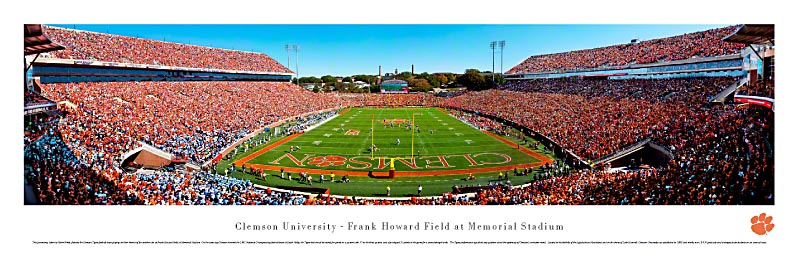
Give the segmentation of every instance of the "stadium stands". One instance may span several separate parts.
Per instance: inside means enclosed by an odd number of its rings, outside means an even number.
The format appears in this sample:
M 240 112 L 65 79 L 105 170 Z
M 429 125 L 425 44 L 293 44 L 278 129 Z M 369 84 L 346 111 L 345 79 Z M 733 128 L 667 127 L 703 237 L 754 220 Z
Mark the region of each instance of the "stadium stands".
M 733 78 L 698 78 L 694 79 L 626 80 L 616 82 L 580 80 L 544 80 L 510 83 L 501 87 L 509 90 L 493 90 L 469 93 L 443 101 L 447 105 L 501 117 L 549 134 L 579 154 L 593 159 L 645 137 L 653 138 L 676 153 L 677 159 L 655 173 L 606 173 L 589 171 L 534 181 L 530 186 L 513 188 L 501 186 L 487 187 L 473 198 L 463 197 L 393 201 L 353 199 L 310 200 L 295 194 L 265 193 L 242 181 L 207 173 L 139 175 L 120 175 L 114 160 L 118 153 L 134 147 L 138 139 L 198 162 L 208 159 L 239 136 L 278 119 L 329 107 L 360 104 L 351 100 L 346 102 L 332 94 L 315 94 L 285 83 L 188 82 L 182 83 L 93 83 L 45 85 L 45 94 L 57 100 L 70 100 L 79 106 L 71 110 L 60 130 L 75 152 L 73 156 L 64 148 L 45 148 L 51 152 L 26 152 L 26 157 L 33 154 L 68 157 L 66 164 L 53 165 L 45 159 L 40 159 L 38 168 L 82 168 L 80 164 L 91 165 L 92 170 L 69 170 L 90 178 L 79 182 L 104 192 L 75 196 L 63 196 L 33 176 L 27 177 L 38 183 L 38 191 L 46 191 L 40 201 L 103 204 L 459 204 L 742 204 L 773 202 L 773 162 L 767 158 L 769 142 L 773 142 L 773 117 L 771 111 L 723 108 L 699 109 L 708 96 L 726 84 Z M 366 100 L 392 105 L 399 99 L 413 104 L 422 98 L 399 98 L 388 95 L 363 95 Z M 185 183 L 188 179 L 201 193 L 177 192 L 167 184 Z M 457 114 L 473 123 L 492 128 L 499 125 L 480 117 Z M 143 193 L 140 186 L 156 185 L 162 194 Z M 247 191 L 244 196 L 232 196 L 219 187 Z M 61 185 L 75 176 L 49 176 Z M 124 192 L 124 197 L 109 197 L 114 191 Z M 54 142 L 51 136 L 36 142 Z M 172 111 L 182 112 L 176 116 L 165 113 Z M 400 97 L 422 97 L 422 95 L 400 95 Z M 740 188 L 735 194 L 728 187 Z M 278 105 L 268 101 L 284 101 Z
M 730 26 L 714 29 L 671 37 L 644 41 L 632 44 L 623 44 L 591 49 L 581 50 L 552 54 L 532 56 L 505 73 L 511 74 L 522 73 L 559 72 L 582 70 L 598 68 L 612 68 L 635 64 L 645 64 L 686 59 L 697 57 L 707 57 L 733 54 L 739 52 L 745 45 L 722 42 L 723 38 L 736 30 L 738 26 Z
M 392 94 L 382 94 L 366 93 L 364 94 L 339 94 L 338 97 L 346 101 L 362 106 L 434 106 L 440 104 L 441 98 L 431 94 L 427 93 Z
M 280 193 L 269 193 L 253 188 L 249 182 L 206 173 L 161 173 L 132 175 L 122 174 L 118 159 L 121 153 L 137 147 L 140 140 L 198 164 L 211 158 L 243 135 L 276 121 L 304 113 L 344 105 L 332 95 L 314 94 L 289 83 L 255 82 L 125 82 L 118 83 L 43 84 L 45 95 L 59 101 L 64 100 L 77 104 L 75 108 L 64 108 L 66 116 L 60 126 L 51 125 L 56 118 L 36 119 L 36 123 L 50 121 L 50 133 L 37 140 L 34 138 L 42 127 L 33 123 L 27 126 L 31 132 L 26 138 L 26 143 L 33 142 L 26 152 L 26 181 L 34 185 L 41 204 L 299 204 L 305 198 L 297 198 L 288 202 L 278 202 L 276 198 Z M 184 181 L 191 185 L 178 190 L 172 186 Z
M 743 95 L 756 96 L 760 96 L 765 97 L 774 98 L 774 81 L 772 80 L 767 81 L 759 80 L 757 81 L 751 82 L 747 84 L 740 87 L 737 93 Z
M 578 79 L 548 79 L 507 82 L 496 89 L 478 92 L 460 92 L 448 98 L 427 94 L 358 94 L 314 93 L 289 83 L 263 82 L 147 82 L 61 83 L 41 85 L 41 94 L 25 91 L 25 105 L 64 100 L 75 107 L 62 106 L 63 114 L 35 116 L 25 120 L 25 181 L 33 187 L 39 204 L 235 205 L 412 205 L 575 204 L 774 204 L 774 112 L 759 107 L 707 106 L 708 100 L 738 79 L 730 77 L 703 77 L 699 78 L 604 80 Z M 474 196 L 453 195 L 405 200 L 363 199 L 352 197 L 313 198 L 307 195 L 259 188 L 248 181 L 214 174 L 208 169 L 197 172 L 155 172 L 123 173 L 120 155 L 146 143 L 196 165 L 211 161 L 246 136 L 276 122 L 317 111 L 354 106 L 442 106 L 507 120 L 541 133 L 582 158 L 592 160 L 611 154 L 626 146 L 649 138 L 674 153 L 675 159 L 653 170 L 607 172 L 600 166 L 571 173 L 557 165 L 531 176 L 529 185 L 516 187 L 494 184 L 468 189 L 478 191 Z M 292 72 L 266 55 L 59 28 L 46 27 L 45 34 L 68 49 L 51 53 L 52 57 L 187 67 L 272 72 Z M 733 54 L 743 46 L 720 41 L 737 26 L 733 26 L 637 43 L 531 57 L 509 71 L 520 73 L 589 69 Z M 482 129 L 508 132 L 501 124 L 483 116 L 452 111 L 455 116 Z M 739 89 L 738 93 L 773 97 L 773 81 L 752 83 Z M 282 133 L 292 133 L 330 116 L 322 114 L 303 118 Z
M 39 94 L 31 90 L 25 90 L 24 95 L 24 106 L 27 107 L 41 105 L 47 104 L 51 104 L 53 102 L 45 98 Z
M 614 152 L 619 149 L 649 137 L 656 137 L 660 132 L 683 122 L 693 122 L 698 118 L 681 112 L 693 112 L 690 107 L 697 107 L 735 79 L 729 78 L 697 78 L 692 79 L 624 80 L 601 81 L 564 79 L 523 81 L 511 82 L 501 87 L 520 91 L 491 90 L 466 94 L 446 101 L 448 107 L 465 109 L 509 120 L 540 132 L 585 159 L 596 159 Z
M 342 106 L 341 102 L 331 95 L 315 94 L 288 83 L 256 82 L 113 82 L 109 83 L 79 83 L 45 84 L 44 94 L 58 101 L 67 100 L 79 106 L 71 110 L 60 129 L 68 142 L 88 151 L 103 153 L 106 158 L 116 157 L 125 151 L 138 147 L 137 142 L 141 141 L 171 153 L 182 159 L 198 164 L 209 160 L 237 139 L 275 121 L 308 112 Z M 104 161 L 111 164 L 111 158 Z
M 67 49 L 53 52 L 51 57 L 81 60 L 93 60 L 111 62 L 144 64 L 168 66 L 244 71 L 289 73 L 293 72 L 265 54 L 199 46 L 108 34 L 49 26 L 45 26 L 45 34 L 55 42 L 63 45 Z
M 114 204 L 119 203 L 119 195 L 110 179 L 97 170 L 98 168 L 82 163 L 69 147 L 64 143 L 60 134 L 55 126 L 51 126 L 44 135 L 27 146 L 24 153 L 24 173 L 25 181 L 33 186 L 39 204 L 73 205 L 78 204 Z
M 574 174 L 535 180 L 527 187 L 497 187 L 479 192 L 475 200 L 479 204 L 535 204 L 540 205 L 563 204 L 598 204 L 607 205 L 630 204 L 687 205 L 719 204 L 723 205 L 744 204 L 774 204 L 774 166 L 768 141 L 773 140 L 773 116 L 771 111 L 763 108 L 735 109 L 728 112 L 729 120 L 711 120 L 706 129 L 694 133 L 692 137 L 673 139 L 687 142 L 677 157 L 667 167 L 657 170 L 633 172 L 609 172 L 584 170 Z M 688 132 L 682 131 L 674 135 Z
M 511 120 L 547 134 L 580 155 L 593 159 L 645 138 L 651 138 L 675 152 L 677 158 L 655 174 L 584 172 L 578 174 L 536 181 L 524 188 L 495 187 L 477 195 L 478 204 L 773 204 L 773 159 L 770 147 L 773 143 L 773 111 L 760 108 L 737 109 L 724 107 L 700 108 L 714 92 L 733 82 L 735 78 L 697 78 L 687 79 L 598 81 L 582 80 L 539 80 L 510 83 L 501 87 L 515 91 L 496 90 L 470 93 L 447 101 L 449 106 L 460 107 Z
M 111 205 L 125 204 L 148 205 L 248 205 L 253 204 L 276 205 L 302 205 L 307 197 L 287 192 L 281 192 L 257 189 L 248 181 L 201 172 L 195 173 L 154 172 L 123 175 L 110 170 L 111 174 L 102 174 L 82 163 L 62 140 L 57 130 L 51 129 L 48 134 L 28 147 L 25 152 L 25 181 L 33 185 L 39 204 L 88 204 Z
M 47 129 L 57 124 L 57 122 L 60 116 L 58 115 L 39 114 L 26 119 L 24 131 L 24 143 L 26 147 L 30 143 L 46 133 Z
M 202 172 L 196 173 L 171 173 L 156 172 L 149 174 L 138 174 L 127 176 L 125 182 L 118 182 L 118 189 L 125 197 L 125 204 L 164 205 L 302 205 L 306 199 L 305 196 L 292 193 L 258 189 L 249 181 Z

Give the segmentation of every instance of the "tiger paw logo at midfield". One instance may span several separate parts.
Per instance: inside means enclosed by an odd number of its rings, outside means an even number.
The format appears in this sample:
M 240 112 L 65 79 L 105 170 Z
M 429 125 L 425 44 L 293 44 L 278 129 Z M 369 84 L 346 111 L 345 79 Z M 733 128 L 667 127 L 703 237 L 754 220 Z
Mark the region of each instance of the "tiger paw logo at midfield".
M 316 165 L 318 167 L 337 166 L 341 166 L 345 164 L 346 158 L 341 156 L 338 156 L 332 155 L 330 156 L 319 156 L 311 158 L 308 164 L 312 165 Z
M 346 132 L 345 131 L 345 135 L 350 135 L 357 136 L 359 134 L 359 130 L 353 130 L 351 129 Z
M 759 235 L 765 235 L 773 229 L 775 225 L 771 223 L 773 218 L 772 216 L 767 216 L 766 213 L 762 213 L 758 216 L 753 216 L 750 220 L 752 224 L 751 228 L 753 232 Z

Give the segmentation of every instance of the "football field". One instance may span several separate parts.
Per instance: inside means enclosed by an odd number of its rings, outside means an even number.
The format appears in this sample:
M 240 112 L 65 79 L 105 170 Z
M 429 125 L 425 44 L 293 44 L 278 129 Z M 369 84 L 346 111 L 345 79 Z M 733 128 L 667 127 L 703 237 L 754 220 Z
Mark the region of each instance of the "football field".
M 466 186 L 487 185 L 489 181 L 495 181 L 500 173 L 513 175 L 514 169 L 537 168 L 543 163 L 552 161 L 552 156 L 537 150 L 532 150 L 519 145 L 520 141 L 479 130 L 448 114 L 443 108 L 354 108 L 342 111 L 339 115 L 303 133 L 273 140 L 269 143 L 240 154 L 223 164 L 233 164 L 268 172 L 269 176 L 265 179 L 255 174 L 236 172 L 234 176 L 249 179 L 256 183 L 272 186 L 305 186 L 330 188 L 332 195 L 386 196 L 386 186 L 392 186 L 392 196 L 415 195 L 419 185 L 423 185 L 423 195 L 437 195 L 452 191 L 452 185 Z M 298 173 L 312 174 L 313 183 L 298 180 Z M 510 180 L 515 183 L 521 183 L 528 179 L 514 176 Z M 392 166 L 392 159 L 395 172 L 394 178 L 388 178 L 388 173 Z M 294 176 L 290 182 L 286 176 L 280 177 L 281 170 Z M 342 176 L 346 176 L 351 182 L 341 183 Z M 466 180 L 469 174 L 475 176 L 475 180 Z M 331 173 L 335 176 L 335 182 L 330 182 Z M 324 174 L 324 182 L 319 178 Z

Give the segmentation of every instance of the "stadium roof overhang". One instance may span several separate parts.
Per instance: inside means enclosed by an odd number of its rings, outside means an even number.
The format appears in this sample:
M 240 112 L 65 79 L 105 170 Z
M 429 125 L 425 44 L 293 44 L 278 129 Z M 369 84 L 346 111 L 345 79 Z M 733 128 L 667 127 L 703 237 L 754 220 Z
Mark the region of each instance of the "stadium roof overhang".
M 30 55 L 43 53 L 53 51 L 65 49 L 64 47 L 53 42 L 43 34 L 42 27 L 40 24 L 24 24 L 24 51 L 25 55 Z
M 760 44 L 773 43 L 774 39 L 774 24 L 745 24 L 740 27 L 733 33 L 724 38 L 723 41 L 727 42 L 749 44 Z

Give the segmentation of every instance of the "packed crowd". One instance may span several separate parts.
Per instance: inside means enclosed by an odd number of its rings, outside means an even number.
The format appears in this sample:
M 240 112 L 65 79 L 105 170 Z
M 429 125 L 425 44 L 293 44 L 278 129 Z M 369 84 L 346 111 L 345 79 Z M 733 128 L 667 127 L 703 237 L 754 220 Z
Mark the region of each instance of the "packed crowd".
M 27 145 L 46 133 L 49 128 L 55 125 L 59 119 L 60 115 L 56 114 L 45 113 L 37 114 L 25 117 L 24 136 L 24 145 L 27 146 Z
M 518 187 L 500 184 L 489 184 L 472 196 L 448 193 L 440 197 L 414 198 L 407 200 L 364 199 L 356 197 L 330 198 L 320 194 L 315 198 L 295 193 L 256 188 L 248 181 L 207 173 L 168 173 L 158 172 L 120 176 L 100 175 L 82 164 L 61 140 L 57 130 L 52 129 L 49 134 L 33 143 L 25 152 L 26 182 L 35 184 L 41 204 L 141 204 L 164 205 L 248 205 L 252 204 L 275 205 L 482 205 L 505 204 L 569 205 L 580 204 L 656 204 L 660 205 L 689 204 L 774 204 L 773 140 L 773 112 L 755 107 L 734 109 L 724 108 L 717 110 L 720 118 L 711 119 L 691 136 L 681 138 L 687 145 L 675 152 L 676 158 L 663 168 L 634 172 L 618 171 L 613 173 L 586 169 L 572 174 L 558 174 L 556 166 L 532 177 L 529 185 Z
M 510 81 L 499 86 L 498 89 L 555 94 L 579 95 L 588 98 L 606 97 L 615 98 L 628 98 L 655 102 L 674 103 L 692 107 L 698 106 L 707 102 L 722 90 L 737 81 L 734 77 L 700 77 L 698 78 L 654 79 L 597 80 L 583 79 L 549 79 L 514 81 Z
M 429 94 L 345 94 L 313 93 L 288 83 L 254 82 L 134 82 L 45 84 L 40 93 L 25 91 L 25 106 L 51 101 L 69 101 L 74 107 L 61 106 L 64 115 L 41 115 L 25 118 L 24 178 L 41 204 L 228 205 L 444 205 L 515 204 L 774 204 L 774 112 L 759 107 L 704 107 L 711 97 L 736 80 L 728 77 L 711 78 L 606 80 L 561 79 L 516 81 L 503 84 L 499 90 L 455 93 L 447 98 Z M 145 171 L 125 175 L 120 168 L 120 155 L 145 143 L 199 165 L 216 157 L 236 140 L 283 119 L 294 120 L 282 132 L 291 134 L 332 116 L 335 112 L 297 117 L 314 111 L 352 106 L 421 106 L 462 109 L 515 122 L 545 135 L 582 158 L 597 159 L 648 137 L 671 151 L 676 157 L 666 165 L 652 170 L 610 172 L 586 169 L 571 174 L 567 165 L 548 166 L 533 174 L 532 168 L 517 176 L 531 176 L 529 185 L 515 187 L 500 182 L 490 184 L 472 196 L 448 193 L 441 197 L 395 200 L 306 196 L 302 194 L 261 189 L 248 181 L 211 173 L 210 167 L 196 173 Z M 185 67 L 267 72 L 292 72 L 265 54 L 221 49 L 46 26 L 44 33 L 67 49 L 50 53 L 50 57 Z M 735 54 L 744 46 L 720 41 L 738 26 L 728 27 L 634 43 L 531 57 L 511 69 L 509 73 L 578 70 Z M 455 116 L 478 127 L 503 132 L 507 128 L 483 116 L 452 111 Z M 737 93 L 773 97 L 773 81 L 757 81 L 739 89 Z M 269 138 L 243 144 L 265 144 Z
M 35 118 L 25 125 L 31 136 L 26 138 L 25 181 L 33 186 L 40 204 L 112 204 L 207 205 L 219 204 L 314 205 L 413 205 L 532 204 L 773 204 L 773 111 L 757 108 L 701 107 L 711 96 L 735 80 L 731 78 L 597 81 L 585 80 L 540 80 L 508 83 L 499 90 L 472 92 L 448 99 L 422 94 L 385 95 L 375 94 L 348 96 L 308 92 L 288 83 L 245 82 L 141 82 L 48 84 L 43 86 L 42 95 L 56 101 L 67 100 L 75 104 L 74 108 L 63 108 L 67 113 L 57 126 L 54 117 Z M 445 105 L 506 119 L 540 132 L 585 158 L 595 159 L 648 137 L 672 151 L 676 158 L 664 166 L 651 171 L 613 173 L 585 170 L 570 175 L 558 167 L 545 174 L 534 174 L 528 186 L 489 185 L 472 197 L 458 194 L 398 201 L 346 198 L 311 197 L 295 193 L 259 189 L 248 181 L 204 172 L 186 173 L 160 172 L 121 174 L 118 162 L 120 154 L 136 147 L 142 141 L 198 164 L 206 161 L 243 136 L 277 121 L 319 110 L 364 104 L 368 101 L 386 105 Z M 292 129 L 303 129 L 335 114 L 331 112 L 292 118 Z M 452 111 L 455 115 L 482 128 L 502 129 L 501 125 L 484 117 Z
M 77 83 L 44 85 L 43 94 L 52 99 L 74 103 L 75 107 L 62 107 L 64 114 L 62 122 L 58 123 L 60 116 L 30 118 L 26 124 L 26 181 L 32 185 L 40 203 L 49 204 L 303 204 L 305 197 L 256 189 L 249 182 L 206 173 L 181 174 L 175 173 L 122 174 L 118 160 L 121 154 L 138 146 L 139 140 L 198 164 L 205 161 L 242 136 L 274 122 L 311 112 L 346 105 L 332 95 L 316 94 L 287 83 L 248 82 L 124 82 L 120 83 Z M 293 118 L 292 128 L 300 129 L 329 117 L 335 113 L 325 113 Z
M 138 140 L 173 154 L 179 159 L 185 159 L 198 165 L 217 155 L 224 148 L 245 135 L 279 120 L 309 112 L 341 106 L 341 101 L 332 96 L 310 92 L 288 83 L 256 82 L 115 82 L 110 83 L 82 83 L 48 84 L 43 86 L 43 93 L 54 100 L 67 100 L 77 105 L 75 109 L 66 109 L 69 113 L 60 128 L 65 138 L 85 161 L 99 159 L 107 162 L 104 168 L 113 167 L 117 157 L 124 152 L 138 147 Z
M 508 73 L 524 73 L 580 70 L 596 68 L 607 68 L 624 66 L 634 64 L 642 64 L 655 63 L 661 61 L 672 61 L 700 57 L 707 57 L 734 54 L 740 51 L 745 46 L 743 44 L 723 42 L 722 39 L 736 30 L 739 26 L 730 26 L 722 28 L 712 29 L 704 31 L 685 34 L 677 36 L 598 48 L 543 55 L 532 56 L 508 71 Z
M 32 142 L 24 150 L 24 178 L 26 183 L 32 186 L 37 201 L 41 204 L 68 205 L 101 204 L 115 204 L 121 202 L 119 196 L 112 182 L 95 168 L 80 161 L 63 141 L 59 132 L 54 125 L 48 128 L 43 136 Z
M 742 86 L 738 90 L 738 94 L 744 95 L 759 96 L 774 98 L 774 80 L 764 81 L 762 80 L 758 80 Z
M 150 173 L 140 173 L 133 175 L 127 175 L 117 182 L 117 188 L 124 199 L 124 204 L 149 205 L 302 205 L 305 201 L 307 196 L 286 192 L 281 192 L 257 188 L 249 181 L 204 172 L 190 173 L 154 172 Z
M 31 90 L 25 90 L 24 93 L 24 105 L 25 107 L 38 105 L 52 103 L 52 101 L 51 101 L 37 93 Z
M 631 204 L 646 205 L 699 205 L 774 204 L 773 112 L 763 108 L 746 108 L 742 109 L 718 109 L 723 118 L 715 118 L 700 126 L 698 131 L 679 138 L 687 143 L 682 149 L 675 150 L 676 158 L 660 169 L 636 171 L 620 171 L 612 172 L 584 170 L 573 174 L 532 181 L 528 186 L 519 187 L 501 186 L 479 191 L 474 200 L 478 204 L 524 204 L 547 205 L 561 204 L 565 205 L 586 204 L 617 205 Z
M 491 90 L 466 94 L 446 101 L 446 107 L 464 109 L 512 121 L 536 131 L 554 140 L 563 147 L 571 150 L 583 159 L 596 159 L 613 153 L 617 150 L 645 139 L 658 136 L 664 131 L 674 130 L 675 126 L 687 122 L 695 123 L 706 118 L 699 118 L 702 111 L 692 109 L 700 106 L 735 79 L 724 77 L 719 78 L 667 79 L 625 80 L 604 80 L 600 81 L 559 79 L 555 80 L 534 80 L 509 83 L 501 87 L 515 91 Z
M 203 172 L 191 173 L 153 172 L 124 175 L 112 170 L 105 173 L 100 173 L 80 161 L 63 141 L 57 129 L 53 125 L 46 135 L 30 144 L 25 151 L 25 181 L 32 186 L 38 204 L 71 205 L 87 204 L 106 205 L 134 204 L 139 205 L 253 205 L 257 204 L 272 205 L 302 205 L 308 197 L 287 192 L 280 192 L 256 188 L 248 181 Z
M 248 181 L 206 172 L 180 173 L 156 171 L 132 174 L 122 174 L 116 170 L 98 172 L 94 166 L 83 164 L 62 139 L 56 126 L 51 126 L 47 133 L 27 146 L 24 155 L 24 177 L 27 184 L 31 185 L 36 196 L 35 202 L 42 204 L 65 205 L 251 205 L 398 205 L 425 204 L 429 205 L 472 204 L 465 195 L 400 201 L 347 198 L 336 198 L 319 195 L 315 198 L 309 195 L 258 188 Z
M 436 106 L 444 100 L 440 97 L 427 93 L 389 94 L 367 93 L 363 94 L 338 94 L 338 97 L 353 104 L 360 106 Z
M 67 49 L 51 52 L 52 57 L 70 59 L 142 64 L 214 69 L 266 72 L 291 72 L 290 70 L 265 54 L 183 44 L 124 36 L 47 26 L 43 28 L 49 39 L 63 46 Z

